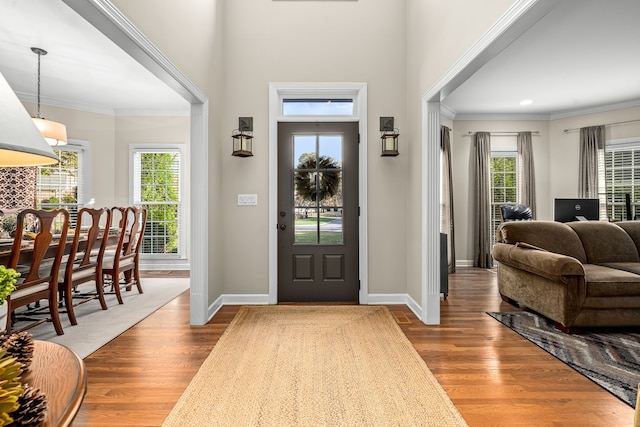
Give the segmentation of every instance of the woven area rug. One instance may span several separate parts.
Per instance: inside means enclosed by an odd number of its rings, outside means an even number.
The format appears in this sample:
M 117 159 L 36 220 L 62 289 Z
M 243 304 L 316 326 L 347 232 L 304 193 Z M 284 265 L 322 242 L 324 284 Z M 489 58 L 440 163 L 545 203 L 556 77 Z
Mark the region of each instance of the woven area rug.
M 165 421 L 164 426 L 387 426 L 466 426 L 465 422 L 442 388 L 401 330 L 386 307 L 368 306 L 255 306 L 241 308 Z
M 638 387 L 640 380 L 640 333 L 624 332 L 588 332 L 576 334 L 566 334 L 558 330 L 553 326 L 553 322 L 542 316 L 531 312 L 490 312 L 489 315 L 554 356 L 575 370 L 593 381 L 635 409 Z
M 145 318 L 150 315 L 188 289 L 190 285 L 190 278 L 142 278 L 142 283 L 144 294 L 139 294 L 135 287 L 130 291 L 123 291 L 122 295 L 124 303 L 119 305 L 114 294 L 104 296 L 109 309 L 103 311 L 97 299 L 75 307 L 75 312 L 78 324 L 71 326 L 66 313 L 59 314 L 65 335 L 57 336 L 52 323 L 47 322 L 29 330 L 35 339 L 53 342 L 67 346 L 84 358 L 88 356 L 113 339 Z M 95 286 L 89 282 L 81 291 L 90 290 Z M 21 327 L 23 323 L 17 322 L 16 329 Z M 47 306 L 45 301 L 42 306 Z

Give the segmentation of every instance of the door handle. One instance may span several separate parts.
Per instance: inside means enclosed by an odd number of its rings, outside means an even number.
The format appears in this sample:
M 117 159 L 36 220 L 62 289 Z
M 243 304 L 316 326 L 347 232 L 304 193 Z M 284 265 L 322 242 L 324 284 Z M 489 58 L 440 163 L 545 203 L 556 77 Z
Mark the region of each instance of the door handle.
M 286 224 L 280 224 L 279 226 L 280 230 L 285 230 L 286 228 Z

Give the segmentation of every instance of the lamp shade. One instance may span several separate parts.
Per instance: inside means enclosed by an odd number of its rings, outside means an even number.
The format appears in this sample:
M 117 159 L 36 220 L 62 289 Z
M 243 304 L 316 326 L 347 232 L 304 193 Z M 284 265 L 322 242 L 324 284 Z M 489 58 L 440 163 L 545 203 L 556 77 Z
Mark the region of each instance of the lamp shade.
M 67 141 L 66 126 L 60 123 L 45 119 L 41 118 L 31 118 L 49 145 L 53 146 L 66 145 Z
M 47 165 L 57 163 L 59 160 L 36 126 L 31 118 L 0 72 L 0 167 Z

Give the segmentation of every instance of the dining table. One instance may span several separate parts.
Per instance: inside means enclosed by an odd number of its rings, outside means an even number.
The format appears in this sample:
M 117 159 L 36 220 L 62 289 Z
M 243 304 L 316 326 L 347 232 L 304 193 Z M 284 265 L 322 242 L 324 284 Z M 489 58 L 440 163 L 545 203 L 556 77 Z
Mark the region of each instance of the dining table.
M 42 427 L 59 426 L 71 426 L 74 419 L 81 405 L 87 390 L 87 374 L 85 364 L 78 354 L 65 346 L 51 342 L 34 340 L 34 349 L 32 361 L 21 377 L 22 384 L 27 384 L 40 390 L 46 396 L 46 416 Z
M 13 238 L 0 238 L 0 265 L 8 266 L 8 264 L 13 244 Z M 32 250 L 33 245 L 32 240 L 28 240 L 23 238 L 20 258 L 18 261 L 19 264 L 27 264 L 31 262 Z M 108 239 L 107 246 L 114 246 L 117 244 L 120 233 L 120 228 L 110 228 L 108 235 Z M 67 233 L 65 248 L 65 255 L 70 252 L 75 233 L 75 229 L 69 229 Z M 52 244 L 50 248 L 45 255 L 45 258 L 53 258 L 57 249 L 57 243 L 54 236 L 54 241 L 56 244 Z M 82 234 L 81 235 L 78 248 L 78 252 L 82 252 L 86 244 L 86 239 L 83 239 Z

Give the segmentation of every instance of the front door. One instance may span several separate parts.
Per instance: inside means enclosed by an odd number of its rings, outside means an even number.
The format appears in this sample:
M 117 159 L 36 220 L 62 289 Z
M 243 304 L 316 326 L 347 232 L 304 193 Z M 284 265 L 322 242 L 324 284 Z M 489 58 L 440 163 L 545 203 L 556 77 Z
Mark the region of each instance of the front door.
M 358 193 L 358 123 L 278 123 L 278 302 L 357 302 L 359 293 L 358 262 L 358 226 L 359 222 Z

